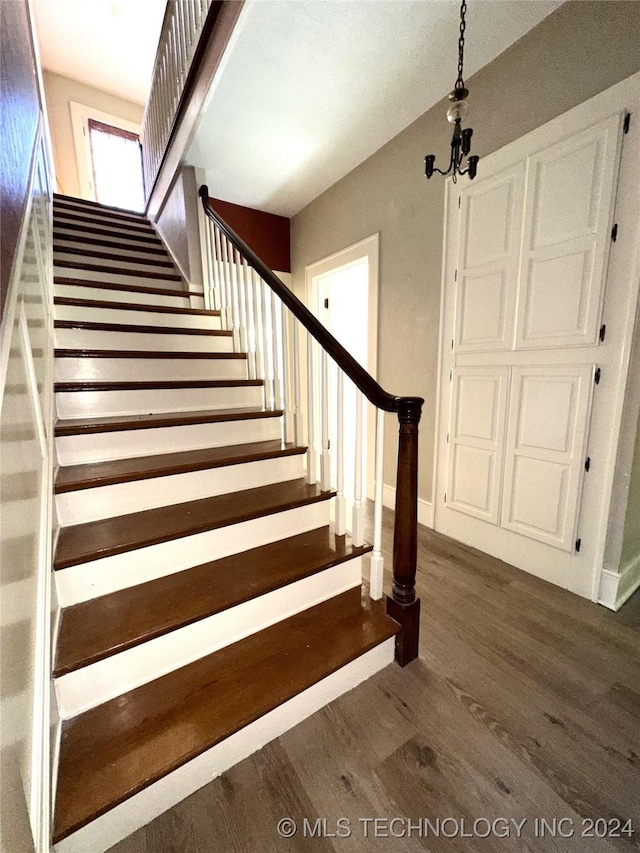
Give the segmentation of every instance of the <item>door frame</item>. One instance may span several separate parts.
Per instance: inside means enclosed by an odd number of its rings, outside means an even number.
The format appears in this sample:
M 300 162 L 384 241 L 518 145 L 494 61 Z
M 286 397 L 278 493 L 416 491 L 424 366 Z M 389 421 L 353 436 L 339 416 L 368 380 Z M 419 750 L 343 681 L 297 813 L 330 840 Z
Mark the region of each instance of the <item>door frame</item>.
M 95 192 L 92 177 L 92 159 L 89 134 L 88 120 L 91 119 L 140 135 L 141 131 L 141 125 L 74 101 L 69 101 L 79 183 L 82 196 L 86 199 L 96 201 Z
M 587 547 L 582 549 L 579 571 L 583 589 L 579 594 L 615 609 L 623 602 L 617 598 L 617 584 L 612 576 L 618 577 L 627 493 L 619 484 L 631 470 L 635 434 L 640 412 L 640 394 L 625 394 L 631 359 L 639 359 L 640 339 L 639 290 L 640 286 L 640 194 L 636 191 L 640 181 L 640 72 L 628 78 L 484 158 L 480 174 L 482 180 L 507 169 L 538 150 L 550 145 L 569 131 L 583 129 L 625 109 L 632 113 L 630 131 L 624 138 L 615 206 L 615 220 L 620 226 L 615 248 L 610 254 L 603 312 L 610 346 L 598 352 L 598 362 L 608 380 L 605 384 L 611 405 L 608 432 L 601 428 L 595 430 L 601 453 L 597 489 L 594 477 L 585 481 L 581 511 L 590 519 Z M 445 190 L 442 278 L 433 486 L 434 526 L 436 530 L 445 505 L 441 485 L 448 453 L 447 437 L 450 403 L 449 383 L 442 379 L 455 364 L 451 344 L 455 324 L 455 293 L 452 285 L 455 275 L 459 224 L 458 187 L 449 177 Z M 613 348 L 612 339 L 620 342 Z
M 379 283 L 379 254 L 380 232 L 376 233 L 360 241 L 321 259 L 305 267 L 305 302 L 315 316 L 319 316 L 317 291 L 314 281 L 318 276 L 347 267 L 366 257 L 368 261 L 368 302 L 367 309 L 368 349 L 366 369 L 373 378 L 377 380 L 378 368 L 378 305 Z M 375 412 L 373 406 L 367 404 L 367 452 L 365 484 L 364 493 L 372 500 L 374 496 L 374 476 L 375 460 L 372 451 L 375 447 Z

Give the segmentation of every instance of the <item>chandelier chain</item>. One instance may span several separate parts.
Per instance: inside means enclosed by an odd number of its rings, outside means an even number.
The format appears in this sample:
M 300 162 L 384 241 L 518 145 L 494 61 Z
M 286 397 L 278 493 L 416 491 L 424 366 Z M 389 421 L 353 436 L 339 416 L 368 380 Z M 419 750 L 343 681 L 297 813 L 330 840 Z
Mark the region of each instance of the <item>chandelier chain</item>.
M 465 19 L 467 8 L 466 0 L 462 0 L 460 12 L 461 17 L 460 26 L 460 33 L 458 43 L 459 54 L 458 59 L 458 76 L 454 88 L 457 90 L 464 88 L 463 72 L 464 52 L 466 21 Z

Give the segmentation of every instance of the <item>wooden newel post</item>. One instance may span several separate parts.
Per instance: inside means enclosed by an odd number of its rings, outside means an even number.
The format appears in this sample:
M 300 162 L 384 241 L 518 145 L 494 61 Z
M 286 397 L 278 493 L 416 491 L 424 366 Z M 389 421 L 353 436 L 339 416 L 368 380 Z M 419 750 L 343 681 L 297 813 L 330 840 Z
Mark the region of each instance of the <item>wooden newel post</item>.
M 396 637 L 396 661 L 403 667 L 418 656 L 420 602 L 415 593 L 415 584 L 417 557 L 417 491 L 418 469 L 418 427 L 424 400 L 420 398 L 398 398 L 399 438 L 393 552 L 393 580 L 392 595 L 387 597 L 387 613 L 401 625 L 401 631 Z

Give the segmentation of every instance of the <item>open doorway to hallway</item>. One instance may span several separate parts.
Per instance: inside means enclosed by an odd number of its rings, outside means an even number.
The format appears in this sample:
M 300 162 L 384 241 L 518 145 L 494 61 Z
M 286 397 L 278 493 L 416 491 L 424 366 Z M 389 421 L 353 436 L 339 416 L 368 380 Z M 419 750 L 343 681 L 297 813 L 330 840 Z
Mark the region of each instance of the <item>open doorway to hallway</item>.
M 306 267 L 307 301 L 315 315 L 360 364 L 375 378 L 377 374 L 377 328 L 378 258 L 379 248 L 377 234 Z M 344 389 L 344 494 L 347 511 L 347 528 L 351 529 L 351 508 L 354 502 L 356 454 L 362 453 L 364 477 L 363 494 L 372 496 L 374 481 L 372 455 L 366 449 L 374 447 L 375 427 L 373 413 L 369 414 L 360 448 L 356 448 L 356 414 L 357 396 L 355 386 L 347 380 Z M 336 378 L 331 372 L 329 400 L 329 436 L 330 446 L 336 447 L 337 429 L 337 395 Z M 336 455 L 331 453 L 331 483 L 337 480 Z M 315 434 L 320 435 L 320 422 L 315 427 Z

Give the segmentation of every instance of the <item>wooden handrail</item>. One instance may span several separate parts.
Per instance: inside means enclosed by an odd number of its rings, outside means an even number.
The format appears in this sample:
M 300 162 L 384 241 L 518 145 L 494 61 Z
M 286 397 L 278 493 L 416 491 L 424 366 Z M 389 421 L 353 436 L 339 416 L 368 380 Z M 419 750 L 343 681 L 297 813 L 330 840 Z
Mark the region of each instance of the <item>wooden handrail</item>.
M 295 295 L 227 224 L 211 206 L 208 187 L 202 184 L 199 191 L 204 213 L 226 236 L 237 252 L 255 271 L 370 402 L 380 410 L 397 413 L 399 425 L 398 464 L 397 471 L 393 558 L 393 584 L 391 596 L 387 596 L 387 613 L 401 625 L 401 630 L 396 637 L 396 659 L 402 667 L 418 656 L 420 601 L 415 592 L 415 582 L 417 563 L 417 483 L 418 461 L 418 426 L 424 399 L 419 397 L 402 397 L 389 394 L 351 355 Z
M 424 400 L 416 397 L 401 397 L 392 395 L 384 390 L 378 383 L 354 358 L 298 298 L 227 224 L 211 206 L 208 187 L 204 185 L 198 190 L 205 213 L 227 236 L 235 247 L 259 275 L 279 297 L 297 319 L 328 353 L 373 405 L 386 411 L 397 413 L 401 410 L 418 409 L 418 421 L 420 408 Z

